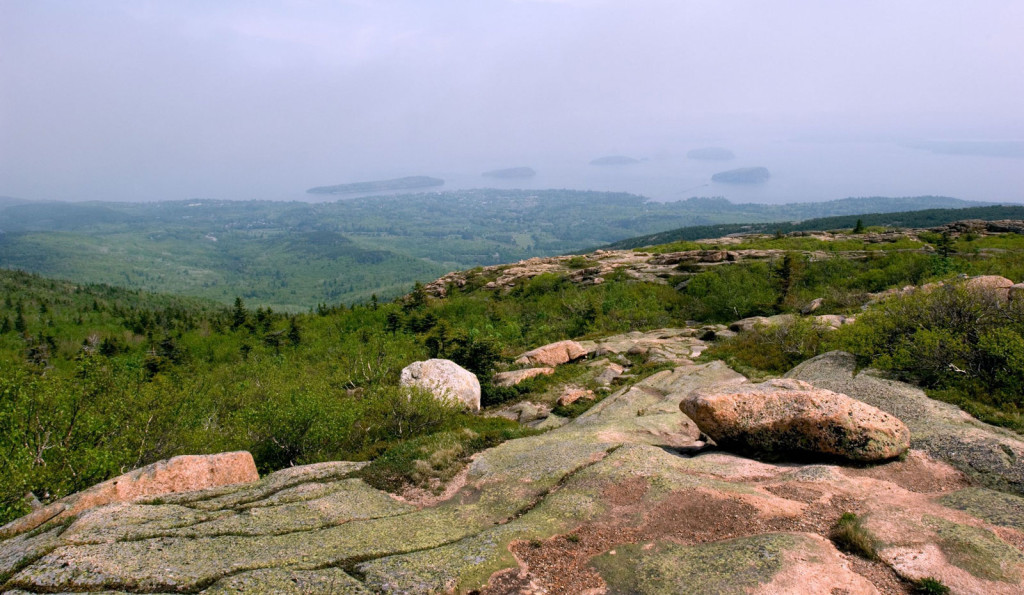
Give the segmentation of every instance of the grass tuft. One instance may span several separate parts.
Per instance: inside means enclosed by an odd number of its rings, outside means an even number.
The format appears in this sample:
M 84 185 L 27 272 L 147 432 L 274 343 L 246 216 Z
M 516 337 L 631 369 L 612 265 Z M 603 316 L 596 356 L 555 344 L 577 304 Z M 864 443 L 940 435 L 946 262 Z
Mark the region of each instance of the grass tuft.
M 929 595 L 946 595 L 951 592 L 950 588 L 944 584 L 939 580 L 932 577 L 926 577 L 915 582 L 915 590 L 919 593 Z
M 839 549 L 870 560 L 877 560 L 876 541 L 862 525 L 862 519 L 852 512 L 845 512 L 838 520 L 830 533 L 830 537 Z

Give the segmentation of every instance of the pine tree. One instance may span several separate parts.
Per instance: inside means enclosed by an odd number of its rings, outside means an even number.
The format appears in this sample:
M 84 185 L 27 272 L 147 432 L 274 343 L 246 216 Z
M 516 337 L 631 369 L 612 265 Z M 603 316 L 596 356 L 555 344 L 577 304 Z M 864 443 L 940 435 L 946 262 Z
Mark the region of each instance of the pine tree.
M 294 316 L 290 320 L 289 328 L 287 334 L 287 339 L 292 346 L 301 344 L 301 330 Z
M 232 316 L 232 329 L 236 330 L 241 327 L 246 325 L 248 318 L 248 313 L 241 298 L 236 296 Z

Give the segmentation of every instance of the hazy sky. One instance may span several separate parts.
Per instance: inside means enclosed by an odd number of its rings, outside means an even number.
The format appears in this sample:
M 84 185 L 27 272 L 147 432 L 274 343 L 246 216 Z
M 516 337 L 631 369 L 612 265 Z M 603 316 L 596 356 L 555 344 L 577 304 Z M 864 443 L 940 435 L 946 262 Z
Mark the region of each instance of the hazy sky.
M 768 138 L 827 137 L 831 139 L 1024 139 L 1024 3 L 1019 0 L 621 0 L 468 0 L 460 1 L 316 0 L 268 1 L 246 0 L 0 0 L 0 194 L 35 199 L 289 198 L 310 186 L 394 176 L 588 159 L 612 152 L 647 155 L 693 146 Z

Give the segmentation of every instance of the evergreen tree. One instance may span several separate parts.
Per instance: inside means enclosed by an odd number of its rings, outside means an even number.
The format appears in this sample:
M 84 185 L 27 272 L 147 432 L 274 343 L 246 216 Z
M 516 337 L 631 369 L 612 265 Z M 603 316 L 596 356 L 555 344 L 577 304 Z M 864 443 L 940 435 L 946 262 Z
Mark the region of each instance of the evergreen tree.
M 294 346 L 301 344 L 301 330 L 295 317 L 291 317 L 289 328 L 287 334 L 287 338 L 290 344 Z
M 400 316 L 397 312 L 392 311 L 387 314 L 385 324 L 385 330 L 394 336 L 403 324 Z
M 236 297 L 235 300 L 232 315 L 232 329 L 236 330 L 241 327 L 245 326 L 248 321 L 248 313 L 244 305 L 243 301 L 240 297 Z
M 943 258 L 948 258 L 951 254 L 955 252 L 953 245 L 953 239 L 948 231 L 944 231 L 936 242 L 936 244 L 939 254 Z
M 23 308 L 22 304 L 19 300 L 15 308 L 15 317 L 14 328 L 20 333 L 25 333 L 27 329 L 27 323 L 24 317 Z

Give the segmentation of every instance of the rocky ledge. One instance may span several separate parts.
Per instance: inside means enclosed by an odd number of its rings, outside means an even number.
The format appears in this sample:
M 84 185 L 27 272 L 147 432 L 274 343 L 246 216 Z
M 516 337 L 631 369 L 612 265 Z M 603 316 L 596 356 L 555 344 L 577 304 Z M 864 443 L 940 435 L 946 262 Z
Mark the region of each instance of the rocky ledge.
M 745 378 L 720 362 L 700 364 L 685 361 L 623 387 L 563 427 L 505 443 L 477 454 L 440 501 L 420 507 L 373 488 L 351 474 L 362 465 L 343 461 L 290 468 L 255 481 L 158 496 L 148 492 L 47 521 L 32 530 L 8 530 L 0 545 L 0 585 L 10 593 L 267 593 L 910 593 L 912 582 L 932 577 L 959 593 L 1020 593 L 1024 572 L 1024 445 L 1017 435 L 987 426 L 909 386 L 854 369 L 853 356 L 834 352 L 803 363 L 776 386 L 749 387 Z M 901 420 L 909 430 L 910 451 L 881 464 L 840 465 L 828 460 L 757 460 L 731 451 L 727 440 L 718 449 L 679 405 L 695 395 L 766 393 L 794 390 L 847 395 L 846 407 Z M 839 550 L 829 536 L 842 515 L 855 515 L 873 554 L 866 559 Z M 580 346 L 614 356 L 623 338 Z M 652 335 L 650 348 L 672 342 Z

